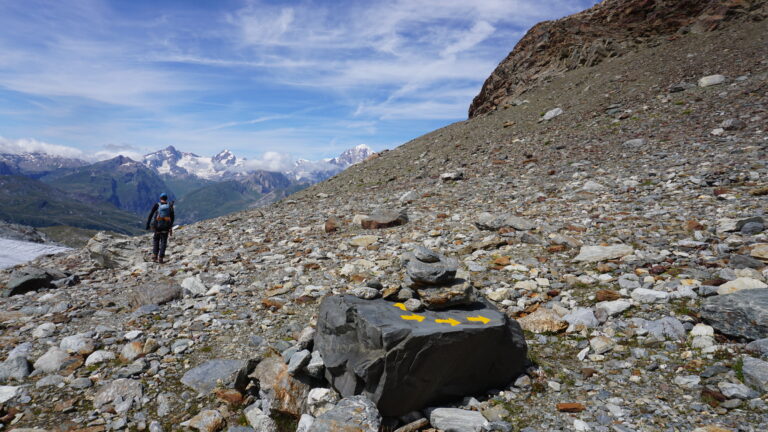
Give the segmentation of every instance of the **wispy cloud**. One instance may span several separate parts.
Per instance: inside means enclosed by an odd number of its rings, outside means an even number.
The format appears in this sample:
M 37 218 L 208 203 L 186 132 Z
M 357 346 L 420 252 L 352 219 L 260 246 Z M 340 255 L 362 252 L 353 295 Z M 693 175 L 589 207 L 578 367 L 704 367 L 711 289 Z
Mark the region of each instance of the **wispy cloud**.
M 210 155 L 227 146 L 268 166 L 282 163 L 273 151 L 311 158 L 335 153 L 342 147 L 367 142 L 377 148 L 408 140 L 435 127 L 464 118 L 469 104 L 484 80 L 530 26 L 541 20 L 555 18 L 592 6 L 596 0 L 383 0 L 377 2 L 298 0 L 280 2 L 245 0 L 241 3 L 221 2 L 110 2 L 103 0 L 29 0 L 22 2 L 4 2 L 0 19 L 0 133 L 6 136 L 31 137 L 80 149 L 89 156 L 151 150 L 171 144 L 185 150 Z M 134 148 L 105 148 L 105 143 L 125 142 Z
M 85 158 L 84 153 L 78 149 L 66 146 L 52 144 L 28 138 L 16 139 L 10 139 L 0 136 L 0 153 L 19 154 L 40 152 L 56 156 L 71 158 Z

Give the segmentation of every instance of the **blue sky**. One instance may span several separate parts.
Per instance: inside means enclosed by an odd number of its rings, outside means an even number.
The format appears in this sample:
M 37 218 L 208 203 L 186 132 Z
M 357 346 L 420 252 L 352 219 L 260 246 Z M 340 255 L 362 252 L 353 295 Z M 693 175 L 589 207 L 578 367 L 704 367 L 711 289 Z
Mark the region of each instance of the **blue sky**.
M 562 17 L 594 5 L 595 0 L 472 0 L 308 1 L 188 0 L 162 1 L 38 0 L 0 0 L 0 152 L 23 148 L 96 159 L 122 153 L 134 157 L 169 145 L 206 156 L 225 148 L 251 159 L 282 157 L 322 158 L 359 144 L 367 144 L 376 150 L 394 147 L 420 135 L 466 117 L 468 106 L 489 74 L 531 26 L 540 21 Z

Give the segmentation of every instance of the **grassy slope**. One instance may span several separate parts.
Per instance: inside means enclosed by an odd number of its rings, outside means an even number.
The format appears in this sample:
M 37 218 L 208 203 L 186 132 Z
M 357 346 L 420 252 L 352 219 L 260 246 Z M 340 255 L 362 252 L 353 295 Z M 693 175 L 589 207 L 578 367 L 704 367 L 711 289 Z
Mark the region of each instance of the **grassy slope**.
M 141 232 L 141 218 L 128 212 L 122 211 L 109 204 L 103 203 L 85 203 L 77 200 L 63 191 L 36 180 L 21 176 L 0 176 L 0 218 L 15 223 L 37 227 L 60 225 L 65 225 L 94 230 L 106 230 L 129 234 L 137 234 Z

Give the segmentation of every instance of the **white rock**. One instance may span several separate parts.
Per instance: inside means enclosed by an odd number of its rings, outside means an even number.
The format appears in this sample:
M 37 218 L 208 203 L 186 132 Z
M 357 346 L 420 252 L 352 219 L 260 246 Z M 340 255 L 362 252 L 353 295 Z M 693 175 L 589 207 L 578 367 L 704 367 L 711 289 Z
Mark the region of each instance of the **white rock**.
M 399 201 L 399 202 L 403 203 L 407 202 L 414 201 L 420 197 L 416 191 L 409 191 L 400 196 Z
M 616 346 L 616 342 L 609 338 L 605 336 L 600 335 L 590 339 L 590 345 L 595 354 L 603 354 L 611 350 Z
M 297 426 L 296 432 L 309 432 L 309 431 L 314 423 L 315 418 L 308 414 L 302 414 Z
M 576 431 L 583 432 L 590 431 L 591 429 L 589 425 L 585 422 L 579 419 L 575 419 L 574 422 L 574 430 Z
M 602 310 L 609 316 L 614 316 L 619 314 L 625 311 L 631 307 L 631 303 L 629 301 L 621 299 L 616 300 L 600 302 L 596 304 L 595 308 Z
M 453 408 L 437 408 L 429 411 L 429 419 L 432 427 L 443 430 L 447 432 L 480 432 L 485 421 L 485 417 L 479 412 Z
M 254 405 L 252 405 L 244 409 L 244 414 L 248 422 L 256 431 L 263 432 L 277 432 L 278 430 L 276 423 L 266 414 L 260 409 Z
M 565 112 L 560 108 L 555 108 L 546 112 L 543 118 L 544 121 L 548 121 L 558 116 L 563 114 Z
M 102 350 L 97 350 L 88 356 L 85 362 L 85 366 L 89 366 L 105 362 L 106 361 L 114 360 L 116 357 L 114 353 L 110 351 Z
M 699 87 L 705 87 L 717 85 L 724 83 L 726 79 L 725 76 L 717 74 L 718 75 L 712 75 L 703 77 L 699 79 L 698 83 Z
M 761 289 L 768 288 L 768 285 L 758 280 L 744 277 L 740 277 L 736 279 L 725 283 L 719 286 L 717 290 L 718 294 L 722 295 L 727 294 L 733 293 L 738 291 L 750 289 Z
M 35 339 L 50 337 L 54 333 L 56 329 L 56 325 L 53 323 L 47 322 L 41 324 L 35 328 L 32 332 L 32 337 L 37 338 Z
M 204 295 L 207 290 L 207 288 L 198 275 L 186 278 L 182 281 L 181 286 L 189 291 L 194 295 L 198 295 L 200 296 Z
M 697 323 L 690 332 L 690 336 L 694 337 L 699 336 L 707 336 L 714 337 L 714 330 L 711 326 L 701 323 Z
M 643 288 L 638 288 L 632 292 L 631 297 L 635 300 L 641 303 L 653 303 L 666 302 L 669 297 L 669 293 L 661 291 L 654 290 Z
M 596 192 L 601 191 L 606 189 L 606 186 L 591 180 L 588 181 L 583 184 L 582 189 L 583 190 L 589 192 Z
M 579 262 L 598 262 L 606 260 L 620 258 L 631 254 L 635 251 L 630 245 L 613 245 L 611 246 L 583 246 L 574 261 Z
M 18 395 L 23 387 L 17 386 L 0 386 L 0 404 L 4 403 L 12 399 Z
M 58 371 L 62 364 L 69 356 L 65 351 L 57 347 L 52 347 L 34 363 L 34 369 L 44 372 L 51 373 Z
M 688 389 L 694 388 L 700 384 L 701 378 L 696 375 L 679 375 L 674 378 L 674 383 L 679 386 Z
M 307 403 L 309 408 L 310 414 L 316 417 L 332 409 L 339 400 L 338 395 L 332 390 L 328 388 L 315 388 L 309 391 L 307 398 Z

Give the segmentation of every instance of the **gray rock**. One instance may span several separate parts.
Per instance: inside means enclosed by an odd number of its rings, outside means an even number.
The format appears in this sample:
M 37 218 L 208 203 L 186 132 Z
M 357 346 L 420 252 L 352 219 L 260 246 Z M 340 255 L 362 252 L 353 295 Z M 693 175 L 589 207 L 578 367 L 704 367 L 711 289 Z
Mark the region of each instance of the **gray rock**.
M 458 266 L 455 261 L 446 259 L 435 263 L 427 263 L 415 259 L 407 263 L 406 270 L 408 277 L 418 285 L 442 285 L 449 283 L 455 279 Z
M 740 232 L 745 235 L 755 235 L 760 233 L 765 230 L 763 223 L 757 222 L 748 222 L 742 226 Z
M 752 342 L 746 345 L 746 349 L 750 351 L 758 354 L 763 357 L 768 356 L 768 338 L 762 338 L 764 339 L 759 339 Z
M 62 366 L 69 356 L 65 351 L 57 347 L 52 347 L 34 363 L 34 369 L 43 372 L 50 373 L 57 372 Z
M 242 360 L 215 359 L 206 362 L 198 366 L 187 371 L 183 376 L 181 380 L 182 383 L 192 388 L 201 394 L 206 394 L 218 387 L 233 388 L 243 392 L 248 383 L 248 374 L 252 371 L 255 366 L 255 362 Z
M 382 229 L 402 225 L 408 222 L 408 216 L 404 209 L 400 211 L 380 209 L 374 212 L 366 218 L 361 221 L 361 227 L 365 229 Z
M 288 371 L 291 375 L 295 375 L 305 367 L 309 363 L 311 356 L 310 351 L 305 349 L 297 352 L 292 355 L 288 363 Z
M 737 269 L 748 268 L 759 269 L 765 266 L 766 264 L 760 260 L 744 255 L 731 255 L 729 262 L 729 266 Z
M 296 432 L 308 432 L 312 426 L 316 418 L 308 414 L 302 414 L 299 420 L 297 427 Z
M 740 383 L 732 383 L 723 381 L 723 382 L 718 383 L 718 387 L 721 393 L 726 397 L 730 399 L 734 398 L 743 399 L 743 400 L 755 398 L 761 396 L 759 394 L 745 385 Z
M 29 376 L 32 371 L 29 361 L 25 357 L 17 356 L 8 359 L 1 364 L 0 365 L 0 383 L 4 383 L 11 379 L 20 381 Z
M 664 340 L 668 339 L 677 340 L 686 340 L 686 330 L 682 323 L 677 319 L 673 317 L 665 317 L 658 320 L 651 321 L 640 318 L 633 318 L 630 320 L 634 325 L 647 331 L 649 335 L 659 340 Z
M 446 432 L 480 432 L 485 421 L 485 417 L 479 412 L 453 408 L 437 408 L 428 411 L 431 426 Z
M 99 266 L 106 268 L 130 268 L 143 261 L 143 257 L 142 253 L 134 243 L 130 237 L 117 234 L 111 234 L 104 232 L 99 232 L 89 240 L 84 249 L 89 253 L 91 259 L 96 262 Z
M 255 404 L 245 408 L 243 412 L 248 422 L 253 428 L 255 431 L 262 432 L 278 432 L 278 427 L 274 420 L 265 413 Z
M 704 300 L 701 307 L 701 315 L 704 321 L 722 333 L 730 336 L 744 338 L 750 340 L 768 338 L 768 289 L 753 289 L 739 291 L 735 293 L 710 297 Z
M 82 378 L 77 378 L 73 380 L 70 384 L 71 387 L 77 389 L 83 389 L 90 388 L 93 384 L 93 383 L 89 378 L 85 377 L 80 377 Z
M 341 431 L 374 432 L 378 432 L 381 426 L 381 416 L 373 402 L 362 395 L 348 397 L 343 399 L 332 409 L 317 417 L 308 430 L 311 432 L 336 432 Z
M 312 352 L 311 358 L 305 369 L 309 375 L 315 378 L 321 378 L 323 374 L 325 366 L 320 352 L 316 350 Z
M 576 308 L 576 309 L 563 317 L 563 320 L 569 323 L 568 331 L 578 331 L 585 329 L 597 327 L 599 323 L 592 309 L 588 308 Z
M 326 365 L 326 378 L 343 397 L 362 394 L 374 401 L 384 416 L 398 416 L 420 409 L 437 400 L 454 399 L 495 387 L 507 386 L 527 365 L 527 347 L 519 325 L 488 303 L 476 303 L 466 310 L 428 311 L 418 314 L 403 311 L 384 299 L 366 301 L 350 296 L 329 296 L 322 301 L 318 319 L 316 345 Z M 483 317 L 489 321 L 468 321 L 469 317 Z
M 57 375 L 48 375 L 38 380 L 35 384 L 35 388 L 54 387 L 63 387 L 65 381 L 64 377 Z
M 362 299 L 373 299 L 379 296 L 379 291 L 374 288 L 363 286 L 361 287 L 357 287 L 349 291 L 350 294 Z
M 742 120 L 736 118 L 732 118 L 726 120 L 721 123 L 720 127 L 728 131 L 745 129 L 746 123 Z
M 743 356 L 743 365 L 742 369 L 745 383 L 749 386 L 764 394 L 768 392 L 768 362 L 748 356 Z
M 548 121 L 558 116 L 563 114 L 565 112 L 560 108 L 555 108 L 546 112 L 542 118 L 543 121 Z
M 104 405 L 112 403 L 118 399 L 124 401 L 130 399 L 140 401 L 143 395 L 143 388 L 140 381 L 128 379 L 117 379 L 102 386 L 96 394 L 93 403 L 95 408 L 99 408 Z
M 176 283 L 164 282 L 150 283 L 140 285 L 133 288 L 131 292 L 130 299 L 132 306 L 139 307 L 149 305 L 161 305 L 182 297 L 182 287 Z
M 481 213 L 475 223 L 476 227 L 481 230 L 491 230 L 496 231 L 502 228 L 512 228 L 518 231 L 525 231 L 530 230 L 536 227 L 536 225 L 533 221 L 520 217 L 508 214 L 502 215 L 494 215 L 490 213 Z
M 416 246 L 413 251 L 413 255 L 416 259 L 425 263 L 435 263 L 441 261 L 441 255 L 433 251 L 422 246 Z

